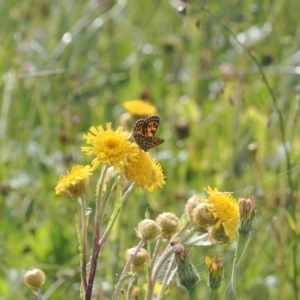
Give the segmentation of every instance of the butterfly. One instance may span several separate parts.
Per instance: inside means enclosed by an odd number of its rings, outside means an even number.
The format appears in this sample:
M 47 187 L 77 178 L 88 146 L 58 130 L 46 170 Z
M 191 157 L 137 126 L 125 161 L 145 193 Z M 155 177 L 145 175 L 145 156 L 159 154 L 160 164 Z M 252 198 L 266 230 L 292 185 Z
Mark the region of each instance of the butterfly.
M 160 116 L 151 116 L 151 117 L 144 119 L 139 119 L 135 124 L 133 128 L 133 137 L 139 147 L 145 151 L 147 151 L 152 148 L 163 143 L 165 139 L 154 137 L 154 135 L 159 125 L 160 120 Z

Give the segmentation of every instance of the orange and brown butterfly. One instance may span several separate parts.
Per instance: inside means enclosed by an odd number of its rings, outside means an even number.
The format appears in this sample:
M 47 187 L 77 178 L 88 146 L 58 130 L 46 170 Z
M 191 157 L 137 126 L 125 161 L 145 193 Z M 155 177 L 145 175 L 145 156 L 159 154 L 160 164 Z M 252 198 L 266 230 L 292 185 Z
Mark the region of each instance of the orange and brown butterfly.
M 139 147 L 145 151 L 147 151 L 152 148 L 163 143 L 165 139 L 154 137 L 154 135 L 159 125 L 160 120 L 160 116 L 151 116 L 151 117 L 144 119 L 139 119 L 135 124 L 133 128 L 133 136 L 135 141 L 138 145 Z

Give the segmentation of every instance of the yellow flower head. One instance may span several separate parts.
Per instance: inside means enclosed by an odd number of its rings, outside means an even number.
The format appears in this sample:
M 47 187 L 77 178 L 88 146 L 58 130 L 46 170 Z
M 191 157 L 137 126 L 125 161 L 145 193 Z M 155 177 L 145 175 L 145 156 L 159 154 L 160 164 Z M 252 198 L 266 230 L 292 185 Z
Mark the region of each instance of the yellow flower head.
M 81 149 L 87 156 L 92 154 L 97 157 L 91 162 L 94 169 L 95 169 L 102 163 L 113 166 L 116 171 L 124 172 L 124 167 L 127 163 L 127 159 L 132 158 L 136 155 L 135 147 L 134 144 L 129 141 L 130 133 L 126 132 L 123 132 L 123 127 L 119 126 L 117 130 L 113 131 L 111 128 L 111 123 L 106 123 L 107 130 L 104 130 L 102 126 L 97 126 L 99 127 L 92 126 L 88 134 L 83 136 L 87 144 L 91 144 L 93 146 L 83 147 Z
M 236 235 L 237 227 L 239 223 L 240 216 L 239 215 L 239 209 L 238 204 L 235 198 L 231 194 L 219 192 L 216 188 L 214 190 L 209 187 L 204 190 L 208 193 L 209 199 L 202 200 L 212 205 L 208 208 L 210 212 L 212 212 L 215 217 L 219 219 L 214 227 L 218 228 L 221 226 L 223 227 L 225 235 L 232 241 L 236 239 Z
M 156 191 L 154 190 L 158 187 L 162 188 L 165 183 L 164 179 L 165 177 L 163 174 L 161 165 L 153 158 L 151 158 L 152 170 L 151 182 L 148 186 L 148 191 Z
M 83 195 L 85 193 L 86 185 L 88 179 L 92 174 L 92 169 L 89 165 L 85 166 L 77 165 L 78 166 L 73 166 L 70 172 L 67 171 L 67 175 L 61 175 L 57 185 L 55 189 L 57 195 L 58 194 L 65 193 L 68 195 L 72 198 L 76 198 L 79 196 Z
M 134 100 L 130 101 L 127 101 L 123 103 L 124 108 L 128 110 L 132 115 L 139 117 L 146 117 L 154 115 L 157 113 L 156 107 L 151 104 L 148 102 L 141 100 Z
M 164 178 L 160 164 L 154 159 L 150 156 L 148 152 L 143 151 L 136 146 L 137 152 L 138 150 L 138 155 L 133 159 L 129 159 L 126 168 L 125 174 L 128 179 L 135 182 L 135 186 L 139 188 L 143 188 L 149 191 L 153 191 L 158 187 L 156 186 L 162 187 L 165 183 Z

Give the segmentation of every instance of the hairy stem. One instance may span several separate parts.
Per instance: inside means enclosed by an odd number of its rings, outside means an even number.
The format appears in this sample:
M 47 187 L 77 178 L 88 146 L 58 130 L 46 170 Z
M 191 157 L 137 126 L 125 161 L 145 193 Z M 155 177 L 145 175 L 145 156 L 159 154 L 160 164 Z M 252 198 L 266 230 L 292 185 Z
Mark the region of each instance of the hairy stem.
M 103 190 L 103 186 L 105 177 L 108 167 L 107 165 L 104 165 L 98 183 L 98 187 L 96 203 L 96 209 L 94 221 L 94 231 L 93 244 L 91 260 L 90 265 L 90 270 L 87 283 L 87 287 L 85 295 L 85 300 L 90 300 L 91 298 L 92 290 L 96 271 L 97 267 L 97 263 L 100 249 L 99 245 L 100 231 L 100 226 L 101 212 L 103 205 L 102 200 Z
M 84 195 L 82 198 L 81 196 L 81 232 L 82 232 L 81 236 L 82 256 L 82 269 L 81 267 L 82 279 L 83 290 L 85 293 L 87 286 L 87 220 L 86 203 L 86 199 Z

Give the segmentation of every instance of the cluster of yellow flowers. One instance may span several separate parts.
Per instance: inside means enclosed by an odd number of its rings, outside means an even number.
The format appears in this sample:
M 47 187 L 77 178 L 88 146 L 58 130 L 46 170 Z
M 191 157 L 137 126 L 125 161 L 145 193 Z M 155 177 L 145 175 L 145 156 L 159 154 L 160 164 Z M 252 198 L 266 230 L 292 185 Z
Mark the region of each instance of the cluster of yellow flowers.
M 123 131 L 124 129 L 121 125 L 116 130 L 112 130 L 111 123 L 106 123 L 106 130 L 101 126 L 96 127 L 92 126 L 87 134 L 83 136 L 89 146 L 80 148 L 87 155 L 94 155 L 95 157 L 89 166 L 76 166 L 69 172 L 65 176 L 61 176 L 56 187 L 56 194 L 66 193 L 74 199 L 84 193 L 86 184 L 88 179 L 100 164 L 103 164 L 114 167 L 114 171 L 123 175 L 129 180 L 133 181 L 136 187 L 146 189 L 153 192 L 157 187 L 161 187 L 165 184 L 163 172 L 160 164 L 146 152 L 141 149 L 134 143 L 129 140 L 131 133 Z
M 213 189 L 209 187 L 205 190 L 209 196 L 208 198 L 203 198 L 200 194 L 196 194 L 189 199 L 188 200 L 185 209 L 186 215 L 195 227 L 202 228 L 208 231 L 212 242 L 227 242 L 236 240 L 236 233 L 240 218 L 239 208 L 237 200 L 229 193 L 219 192 L 217 188 Z

